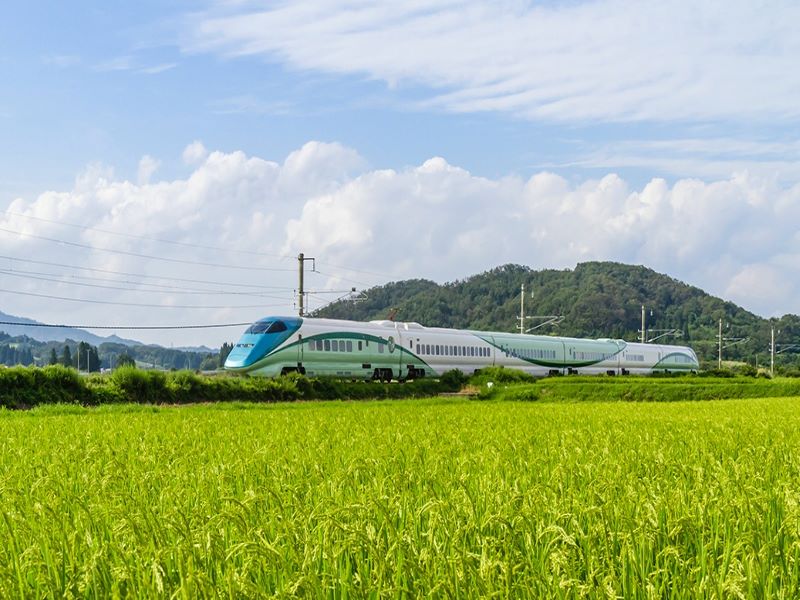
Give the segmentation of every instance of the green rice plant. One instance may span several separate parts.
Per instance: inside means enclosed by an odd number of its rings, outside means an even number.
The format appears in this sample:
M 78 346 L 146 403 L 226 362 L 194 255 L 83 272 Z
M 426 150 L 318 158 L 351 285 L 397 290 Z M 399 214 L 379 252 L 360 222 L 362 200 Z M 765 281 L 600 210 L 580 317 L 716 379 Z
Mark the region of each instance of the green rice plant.
M 167 407 L 127 404 L 98 407 L 44 406 L 31 411 L 0 411 L 0 595 L 4 597 L 308 597 L 339 598 L 458 597 L 791 598 L 800 596 L 800 400 L 795 398 L 657 403 L 613 402 L 474 402 L 450 398 L 440 400 L 271 404 L 239 403 Z

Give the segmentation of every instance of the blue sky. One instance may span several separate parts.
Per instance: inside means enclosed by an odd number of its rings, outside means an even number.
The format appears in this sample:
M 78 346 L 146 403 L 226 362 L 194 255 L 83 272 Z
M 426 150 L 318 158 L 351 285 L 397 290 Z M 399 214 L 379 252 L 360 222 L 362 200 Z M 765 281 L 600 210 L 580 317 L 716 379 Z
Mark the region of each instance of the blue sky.
M 392 69 L 382 74 L 378 66 L 326 69 L 309 59 L 302 66 L 280 57 L 280 49 L 238 57 L 235 45 L 245 43 L 234 32 L 219 47 L 203 48 L 195 31 L 197 22 L 220 14 L 237 16 L 277 6 L 281 3 L 232 3 L 229 10 L 193 2 L 19 3 L 8 6 L 1 27 L 0 71 L 7 86 L 0 103 L 2 138 L 13 141 L 14 151 L 2 165 L 3 198 L 70 183 L 82 167 L 93 160 L 115 165 L 120 173 L 134 173 L 141 154 L 176 158 L 187 142 L 201 138 L 208 147 L 226 150 L 240 149 L 259 156 L 281 157 L 311 139 L 337 141 L 355 148 L 376 168 L 416 164 L 432 156 L 442 156 L 476 174 L 495 177 L 512 173 L 527 176 L 544 168 L 576 178 L 602 173 L 610 167 L 638 183 L 653 177 L 703 176 L 703 167 L 686 165 L 700 160 L 711 175 L 725 173 L 713 163 L 753 164 L 798 158 L 796 115 L 787 120 L 776 111 L 737 115 L 713 114 L 713 105 L 702 117 L 688 118 L 676 111 L 676 118 L 637 118 L 612 109 L 605 118 L 563 115 L 528 118 L 514 110 L 448 110 L 446 105 L 428 102 L 440 90 L 411 75 L 387 85 Z M 651 143 L 687 139 L 708 140 L 711 147 L 701 153 L 676 148 L 641 151 Z M 790 147 L 766 153 L 763 143 L 783 142 Z M 753 147 L 736 150 L 721 140 L 748 142 Z M 179 166 L 165 159 L 164 174 Z
M 73 219 L 86 227 L 128 227 L 115 220 L 115 208 L 81 193 L 82 180 L 94 178 L 110 186 L 139 185 L 132 197 L 152 208 L 160 197 L 154 187 L 187 183 L 207 166 L 207 157 L 242 155 L 286 167 L 289 156 L 303 157 L 303 185 L 251 197 L 237 217 L 245 220 L 256 211 L 269 217 L 274 252 L 294 254 L 298 238 L 308 245 L 325 236 L 302 238 L 293 222 L 309 229 L 321 202 L 345 210 L 355 189 L 389 169 L 399 178 L 436 170 L 452 179 L 454 168 L 472 183 L 451 189 L 438 179 L 429 194 L 447 193 L 453 211 L 477 201 L 475 212 L 538 188 L 530 182 L 543 173 L 559 177 L 547 215 L 590 208 L 598 190 L 616 189 L 617 196 L 588 220 L 586 237 L 549 260 L 540 252 L 490 251 L 480 260 L 459 260 L 452 245 L 453 262 L 441 270 L 416 269 L 399 261 L 387 269 L 363 257 L 365 249 L 332 239 L 308 249 L 354 269 L 386 272 L 386 278 L 420 275 L 450 280 L 510 259 L 540 267 L 564 267 L 586 258 L 644 262 L 740 302 L 764 315 L 800 310 L 792 301 L 792 285 L 779 296 L 762 297 L 753 291 L 769 281 L 790 280 L 795 240 L 784 222 L 796 201 L 800 167 L 799 41 L 793 29 L 800 11 L 795 3 L 626 3 L 609 0 L 589 2 L 411 2 L 400 4 L 328 0 L 291 3 L 239 0 L 223 2 L 31 2 L 8 5 L 0 22 L 0 137 L 5 143 L 0 169 L 0 207 L 25 214 Z M 725 234 L 759 247 L 748 257 L 730 248 L 683 240 L 695 250 L 718 256 L 719 263 L 702 267 L 668 257 L 680 254 L 678 234 L 656 243 L 660 230 L 681 229 L 676 221 L 683 189 L 714 198 L 725 188 L 759 216 L 772 210 L 755 235 L 746 234 L 732 219 Z M 648 186 L 663 179 L 669 213 L 649 222 L 653 237 L 620 226 L 646 210 Z M 369 199 L 392 213 L 413 191 L 382 189 Z M 452 240 L 478 235 L 467 214 L 463 223 L 431 233 Z M 545 238 L 536 223 L 519 232 L 518 248 Z M 179 230 L 159 235 L 220 240 L 220 232 Z M 199 161 L 187 160 L 183 150 L 194 141 L 202 143 Z M 762 241 L 777 227 L 786 238 L 782 246 Z M 509 219 L 535 202 L 529 198 L 508 209 Z M 59 314 L 50 306 L 29 317 L 47 319 Z M 485 182 L 490 188 L 482 205 L 474 194 Z M 711 210 L 697 229 L 715 226 Z M 592 229 L 605 230 L 606 238 L 592 239 Z M 423 264 L 431 246 L 418 249 Z M 504 232 L 481 232 L 483 241 Z M 46 247 L 25 250 L 47 255 Z M 753 220 L 736 208 L 730 213 Z

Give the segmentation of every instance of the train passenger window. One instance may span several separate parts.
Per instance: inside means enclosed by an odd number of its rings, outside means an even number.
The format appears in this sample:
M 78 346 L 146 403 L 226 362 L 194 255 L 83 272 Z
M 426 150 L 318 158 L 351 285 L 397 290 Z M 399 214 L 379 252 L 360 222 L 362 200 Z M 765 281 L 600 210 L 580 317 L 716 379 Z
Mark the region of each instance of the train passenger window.
M 425 354 L 431 355 L 431 346 L 428 344 L 426 344 L 425 347 Z
M 331 348 L 333 352 L 338 352 L 339 350 L 339 344 L 338 340 L 332 340 L 331 343 Z
M 362 349 L 362 341 L 359 340 L 358 343 L 358 350 L 361 351 Z
M 324 351 L 330 351 L 331 349 L 331 341 L 329 340 L 324 340 Z
M 439 345 L 435 345 L 435 355 L 440 355 L 440 347 Z
M 347 340 L 349 341 L 346 341 L 346 351 L 348 352 L 352 352 L 353 350 L 353 344 L 351 340 Z

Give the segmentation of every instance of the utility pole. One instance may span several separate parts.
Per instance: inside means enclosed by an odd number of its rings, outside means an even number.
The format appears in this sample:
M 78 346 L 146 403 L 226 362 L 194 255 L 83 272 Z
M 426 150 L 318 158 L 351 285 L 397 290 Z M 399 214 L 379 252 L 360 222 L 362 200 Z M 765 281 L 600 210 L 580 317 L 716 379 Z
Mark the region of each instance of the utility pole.
M 86 361 L 87 369 L 87 374 L 90 373 L 90 349 L 88 346 L 86 351 L 87 353 L 87 363 Z
M 520 334 L 524 334 L 525 330 L 524 305 L 525 288 L 524 283 L 521 286 L 520 308 L 519 325 Z
M 311 257 L 305 257 L 303 253 L 299 253 L 298 257 L 299 277 L 298 302 L 299 312 L 300 317 L 304 317 L 304 298 L 305 294 L 304 285 L 304 265 L 305 261 L 312 261 L 312 270 L 315 270 L 315 259 Z
M 770 349 L 771 353 L 770 368 L 770 376 L 774 378 L 774 370 L 775 348 L 775 331 L 774 326 L 771 329 L 771 344 Z
M 646 324 L 645 307 L 642 303 L 641 310 L 641 342 L 642 344 L 646 343 Z
M 722 320 L 720 317 L 719 321 L 718 338 L 718 369 L 722 369 L 722 339 L 723 341 L 722 334 Z

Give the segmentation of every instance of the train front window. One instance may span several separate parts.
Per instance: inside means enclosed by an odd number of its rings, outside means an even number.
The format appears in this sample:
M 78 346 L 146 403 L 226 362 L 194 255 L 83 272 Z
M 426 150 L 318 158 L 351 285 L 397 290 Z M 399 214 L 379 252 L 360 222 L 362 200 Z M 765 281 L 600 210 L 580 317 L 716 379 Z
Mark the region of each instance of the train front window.
M 268 328 L 273 324 L 270 320 L 265 322 L 257 322 L 252 325 L 247 329 L 245 333 L 250 334 L 262 334 L 266 332 Z
M 248 328 L 245 333 L 250 334 L 255 334 L 276 333 L 286 331 L 288 326 L 282 321 L 262 321 L 255 323 Z
M 266 331 L 266 333 L 275 333 L 282 332 L 287 330 L 287 326 L 281 321 L 274 321 Z

